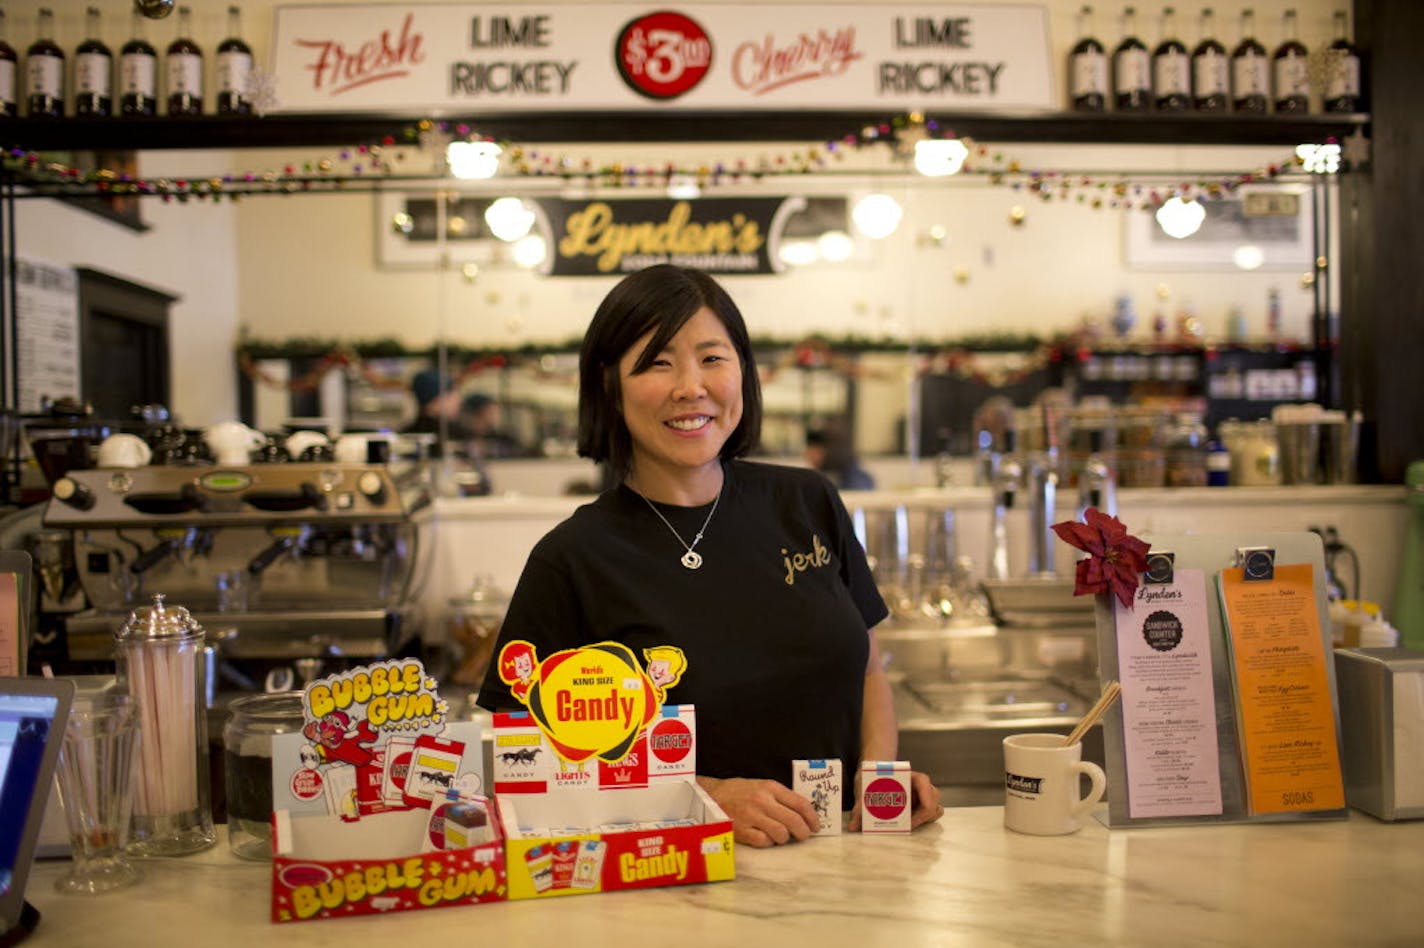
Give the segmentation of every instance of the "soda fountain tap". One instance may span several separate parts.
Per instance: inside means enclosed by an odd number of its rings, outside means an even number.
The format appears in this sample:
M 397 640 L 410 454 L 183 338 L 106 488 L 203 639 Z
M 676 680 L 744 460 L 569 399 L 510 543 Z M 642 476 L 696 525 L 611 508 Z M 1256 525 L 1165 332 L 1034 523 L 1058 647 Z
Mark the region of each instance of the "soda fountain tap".
M 1077 519 L 1082 520 L 1087 509 L 1091 507 L 1111 516 L 1117 516 L 1116 481 L 1115 473 L 1103 453 L 1103 431 L 1099 429 L 1088 429 L 1088 435 L 1090 452 L 1078 477 L 1078 496 Z
M 1023 471 L 1020 462 L 1012 452 L 1014 441 L 1012 429 L 1005 432 L 1006 452 L 995 459 L 993 466 L 993 508 L 991 538 L 991 549 L 988 562 L 988 578 L 993 579 L 1010 579 L 1007 518 L 1008 510 L 1014 506 L 1015 499 L 1023 484 Z
M 1049 447 L 1042 452 L 1037 452 L 1031 457 L 1028 474 L 1028 507 L 1031 540 L 1029 564 L 1030 575 L 1055 573 L 1055 536 L 1051 529 L 1056 510 L 1056 495 L 1059 478 L 1057 448 Z

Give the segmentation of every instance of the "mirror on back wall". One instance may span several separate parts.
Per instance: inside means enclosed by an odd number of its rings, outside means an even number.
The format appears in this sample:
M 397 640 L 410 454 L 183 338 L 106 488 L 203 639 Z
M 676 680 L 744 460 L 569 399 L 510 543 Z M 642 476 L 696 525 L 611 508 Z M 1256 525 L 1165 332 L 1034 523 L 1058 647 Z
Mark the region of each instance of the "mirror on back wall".
M 1229 215 L 1208 215 L 1200 240 L 1142 235 L 1152 202 L 1187 180 L 1202 189 L 1281 159 L 1278 148 L 984 146 L 973 154 L 982 165 L 949 178 L 922 178 L 894 160 L 853 159 L 808 171 L 699 181 L 644 180 L 631 187 L 574 177 L 519 177 L 469 184 L 402 174 L 305 193 L 256 195 L 233 201 L 149 201 L 142 238 L 73 226 L 77 210 L 27 201 L 18 234 L 19 252 L 45 260 L 91 260 L 171 295 L 172 400 L 184 423 L 199 426 L 240 415 L 265 428 L 318 416 L 369 429 L 415 423 L 414 376 L 423 368 L 445 372 L 464 396 L 483 394 L 499 402 L 513 451 L 542 458 L 570 451 L 575 406 L 573 355 L 591 314 L 621 273 L 659 258 L 658 239 L 705 240 L 681 259 L 709 265 L 737 301 L 758 344 L 769 408 L 763 448 L 784 457 L 800 452 L 807 429 L 831 421 L 849 431 L 861 455 L 930 453 L 964 448 L 964 422 L 980 401 L 1065 357 L 1067 341 L 1122 348 L 1257 342 L 1310 347 L 1315 296 L 1299 251 L 1309 200 L 1237 200 Z M 305 152 L 238 151 L 213 153 L 141 152 L 138 164 L 145 175 L 226 174 L 241 178 L 322 160 Z M 694 155 L 694 162 L 773 166 L 799 146 L 723 145 L 738 154 Z M 501 240 L 488 213 L 502 201 L 524 234 Z M 1279 194 L 1298 196 L 1309 184 L 1285 175 L 1267 184 Z M 645 151 L 638 158 L 652 168 L 689 163 Z M 237 372 L 208 370 L 231 362 L 234 343 L 240 352 Z M 596 166 L 623 157 L 607 145 Z M 533 236 L 543 256 L 516 247 Z M 136 258 L 127 245 L 142 239 L 145 252 Z M 731 243 L 706 244 L 712 232 Z

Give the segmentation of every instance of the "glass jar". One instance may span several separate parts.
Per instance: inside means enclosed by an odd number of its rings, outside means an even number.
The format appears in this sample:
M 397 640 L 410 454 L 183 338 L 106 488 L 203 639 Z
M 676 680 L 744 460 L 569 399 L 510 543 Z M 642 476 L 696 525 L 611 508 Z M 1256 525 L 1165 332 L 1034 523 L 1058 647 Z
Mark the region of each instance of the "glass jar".
M 489 575 L 478 575 L 464 595 L 453 597 L 449 600 L 450 613 L 449 636 L 456 653 L 457 664 L 449 677 L 453 683 L 478 688 L 482 683 L 498 637 L 509 599 Z
M 1160 409 L 1139 407 L 1120 409 L 1117 422 L 1119 437 L 1117 451 L 1118 484 L 1122 487 L 1141 488 L 1160 487 L 1164 485 L 1166 464 L 1164 437 L 1168 416 Z
M 132 696 L 140 726 L 129 851 L 146 856 L 182 855 L 205 849 L 216 840 L 211 811 L 203 628 L 184 607 L 165 605 L 163 594 L 154 594 L 152 606 L 135 608 L 116 632 L 118 677 Z
M 1177 417 L 1168 437 L 1166 453 L 1166 485 L 1170 487 L 1199 487 L 1207 485 L 1207 444 L 1210 437 L 1199 413 L 1180 413 Z
M 1219 431 L 1221 440 L 1231 454 L 1231 485 L 1236 486 L 1275 486 L 1281 483 L 1280 457 L 1274 424 L 1268 420 L 1249 422 L 1227 419 L 1220 424 Z
M 252 694 L 232 700 L 223 734 L 224 754 L 224 776 L 229 844 L 233 853 L 242 858 L 260 861 L 271 858 L 271 816 L 273 808 L 272 773 L 272 739 L 275 735 L 300 731 L 304 723 L 302 691 L 267 694 Z

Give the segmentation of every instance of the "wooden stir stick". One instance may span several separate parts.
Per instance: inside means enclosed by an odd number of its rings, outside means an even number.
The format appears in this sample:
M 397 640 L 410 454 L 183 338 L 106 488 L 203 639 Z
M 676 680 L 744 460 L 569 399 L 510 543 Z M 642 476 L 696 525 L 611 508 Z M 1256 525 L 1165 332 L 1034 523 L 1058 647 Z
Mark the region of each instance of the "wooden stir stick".
M 1118 681 L 1114 680 L 1107 684 L 1099 698 L 1064 740 L 1064 745 L 1068 746 L 1080 742 L 1089 729 L 1093 726 L 1119 697 L 1122 688 Z

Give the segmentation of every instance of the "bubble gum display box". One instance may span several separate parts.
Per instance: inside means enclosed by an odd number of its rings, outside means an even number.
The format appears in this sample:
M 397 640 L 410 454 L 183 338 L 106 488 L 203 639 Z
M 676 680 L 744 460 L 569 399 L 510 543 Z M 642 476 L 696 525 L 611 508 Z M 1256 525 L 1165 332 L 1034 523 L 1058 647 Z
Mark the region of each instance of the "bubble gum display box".
M 305 724 L 301 731 L 275 735 L 271 741 L 272 849 L 271 919 L 274 923 L 336 918 L 498 901 L 507 898 L 505 842 L 496 802 L 482 795 L 481 731 L 477 723 L 448 721 L 448 708 L 418 660 L 402 659 L 358 667 L 309 683 L 303 694 Z
M 424 840 L 430 822 L 428 810 L 412 809 L 378 813 L 351 824 L 334 817 L 294 818 L 284 811 L 274 817 L 271 917 L 274 923 L 336 918 L 501 901 L 508 898 L 503 828 L 494 813 L 481 843 L 443 850 Z M 480 803 L 493 808 L 491 800 Z
M 733 822 L 693 779 L 681 779 L 613 792 L 512 794 L 501 798 L 499 807 L 505 844 L 509 899 L 527 899 L 730 880 L 734 877 Z

